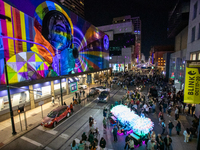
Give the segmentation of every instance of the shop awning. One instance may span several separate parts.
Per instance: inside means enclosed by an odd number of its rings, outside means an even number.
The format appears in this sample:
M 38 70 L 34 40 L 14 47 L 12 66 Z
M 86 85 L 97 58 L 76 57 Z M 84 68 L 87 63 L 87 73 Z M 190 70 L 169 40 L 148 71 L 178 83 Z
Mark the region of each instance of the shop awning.
M 77 77 L 72 77 L 68 79 L 68 83 L 78 82 L 79 80 L 79 78 Z

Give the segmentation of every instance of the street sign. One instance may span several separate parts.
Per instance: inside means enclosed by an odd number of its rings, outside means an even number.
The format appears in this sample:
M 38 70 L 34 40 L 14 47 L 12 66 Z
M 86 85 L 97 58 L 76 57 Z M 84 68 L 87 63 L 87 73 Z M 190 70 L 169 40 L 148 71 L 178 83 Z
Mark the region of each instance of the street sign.
M 40 106 L 42 106 L 44 103 L 44 101 L 41 101 L 37 104 Z

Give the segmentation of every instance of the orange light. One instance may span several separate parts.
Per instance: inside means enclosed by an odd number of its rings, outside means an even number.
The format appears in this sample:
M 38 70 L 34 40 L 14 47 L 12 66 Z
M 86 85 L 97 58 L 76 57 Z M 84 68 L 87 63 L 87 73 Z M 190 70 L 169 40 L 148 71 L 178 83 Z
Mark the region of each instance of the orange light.
M 20 113 L 20 110 L 18 110 L 18 113 Z

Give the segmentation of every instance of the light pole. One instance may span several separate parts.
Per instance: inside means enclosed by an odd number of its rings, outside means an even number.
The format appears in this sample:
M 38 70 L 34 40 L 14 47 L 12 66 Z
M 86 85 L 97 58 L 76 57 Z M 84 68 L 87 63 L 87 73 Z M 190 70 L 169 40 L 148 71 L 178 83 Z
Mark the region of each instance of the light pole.
M 10 90 L 9 85 L 7 71 L 6 60 L 4 57 L 5 70 L 6 80 L 6 84 L 8 97 L 10 112 L 11 121 L 12 127 L 12 134 L 14 135 L 18 132 L 16 132 L 14 123 L 13 114 L 12 105 L 10 95 Z
M 61 71 L 60 58 L 59 61 L 59 67 L 60 79 L 60 86 L 61 98 L 61 105 L 63 105 L 63 99 L 62 92 L 62 88 L 61 75 Z M 67 82 L 68 82 L 68 81 L 67 80 Z

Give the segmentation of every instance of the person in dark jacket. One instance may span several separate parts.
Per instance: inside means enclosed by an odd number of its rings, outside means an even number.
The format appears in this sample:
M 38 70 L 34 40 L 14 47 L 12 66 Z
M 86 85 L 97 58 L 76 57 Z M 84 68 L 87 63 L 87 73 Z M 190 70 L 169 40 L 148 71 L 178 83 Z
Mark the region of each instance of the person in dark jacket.
M 181 130 L 181 125 L 179 121 L 178 122 L 176 126 L 177 135 L 179 135 L 179 134 Z
M 103 113 L 103 117 L 107 117 L 107 110 L 104 106 Z
M 104 138 L 102 137 L 100 141 L 100 145 L 99 145 L 101 148 L 101 150 L 104 150 L 106 146 L 106 142 Z
M 85 131 L 82 135 L 82 141 L 86 141 L 87 139 L 87 134 L 86 136 Z
M 127 136 L 126 135 L 125 142 L 126 142 L 125 145 L 124 149 L 128 148 L 127 147 L 127 145 L 129 150 L 129 144 L 128 144 L 131 137 L 130 134 Z
M 171 132 L 174 126 L 172 122 L 171 121 L 170 119 L 169 121 L 168 127 L 169 129 L 169 134 L 171 137 Z
M 172 140 L 168 134 L 164 139 L 165 147 L 166 145 L 166 150 L 170 150 L 171 145 L 172 141 Z
M 114 138 L 114 142 L 117 142 L 117 126 L 115 125 L 112 131 L 113 133 Z
M 93 120 L 92 114 L 89 118 L 89 125 L 92 121 L 93 123 L 94 118 Z
M 94 135 L 93 132 L 90 132 L 88 140 L 91 144 L 92 143 L 94 139 Z

